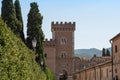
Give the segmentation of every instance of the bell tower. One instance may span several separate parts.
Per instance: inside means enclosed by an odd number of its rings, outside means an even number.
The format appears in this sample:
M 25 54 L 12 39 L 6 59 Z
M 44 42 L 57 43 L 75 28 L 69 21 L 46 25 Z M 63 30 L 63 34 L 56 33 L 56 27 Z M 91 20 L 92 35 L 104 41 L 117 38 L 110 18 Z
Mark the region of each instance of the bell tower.
M 67 76 L 67 80 L 72 80 L 73 67 L 72 58 L 73 60 L 74 50 L 74 36 L 75 26 L 75 22 L 71 23 L 70 21 L 69 23 L 65 22 L 66 23 L 60 22 L 61 23 L 55 22 L 57 23 L 52 22 L 51 24 L 52 38 L 52 39 L 56 41 L 55 46 L 56 44 L 55 49 L 56 49 L 55 56 L 56 54 L 55 59 L 55 73 L 58 79 L 59 80 L 61 76 L 61 75 L 65 75 Z

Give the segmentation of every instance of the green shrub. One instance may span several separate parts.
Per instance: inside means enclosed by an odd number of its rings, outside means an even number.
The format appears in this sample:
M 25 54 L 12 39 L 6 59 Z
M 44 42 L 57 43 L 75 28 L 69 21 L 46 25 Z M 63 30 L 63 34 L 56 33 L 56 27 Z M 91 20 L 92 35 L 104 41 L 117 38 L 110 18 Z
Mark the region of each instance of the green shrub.
M 18 39 L 11 30 L 7 27 L 5 23 L 0 19 L 0 80 L 46 80 L 46 75 L 44 73 L 35 61 L 35 56 L 33 52 L 27 48 L 25 44 L 21 41 L 23 40 Z
M 55 80 L 55 75 L 54 74 L 50 69 L 46 68 L 46 73 L 45 71 L 47 78 L 47 80 Z

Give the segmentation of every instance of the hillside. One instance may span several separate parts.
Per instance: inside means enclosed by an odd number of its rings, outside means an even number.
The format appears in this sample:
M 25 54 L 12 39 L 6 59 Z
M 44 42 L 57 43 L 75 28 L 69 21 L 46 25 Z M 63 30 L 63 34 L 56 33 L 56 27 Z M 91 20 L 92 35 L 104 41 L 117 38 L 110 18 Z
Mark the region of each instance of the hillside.
M 74 51 L 75 55 L 76 56 L 81 57 L 79 58 L 85 57 L 89 59 L 93 57 L 94 53 L 95 54 L 98 56 L 102 56 L 102 51 L 98 49 L 94 48 L 90 48 L 92 49 L 77 49 Z M 107 48 L 110 52 L 111 54 L 111 48 Z
M 6 25 L 6 23 L 5 25 L 1 19 L 0 20 L 0 80 L 46 80 L 46 76 L 45 75 L 42 71 L 38 65 L 35 61 L 35 56 L 33 52 L 26 47 L 22 41 L 15 36 L 12 32 Z
M 88 58 L 89 60 L 92 56 L 93 57 L 94 54 L 98 55 L 96 56 L 101 56 L 102 55 L 102 51 L 98 49 L 94 48 L 90 48 L 92 49 L 76 49 L 75 52 L 75 56 L 84 57 Z

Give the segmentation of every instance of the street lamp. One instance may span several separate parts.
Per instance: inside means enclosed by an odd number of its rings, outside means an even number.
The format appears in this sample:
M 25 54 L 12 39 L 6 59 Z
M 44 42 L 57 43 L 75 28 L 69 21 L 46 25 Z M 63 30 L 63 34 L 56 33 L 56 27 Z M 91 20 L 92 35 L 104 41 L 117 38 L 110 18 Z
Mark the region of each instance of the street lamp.
M 36 52 L 36 48 L 35 50 L 37 42 L 37 41 L 35 37 L 34 37 L 32 41 L 32 45 L 35 52 Z
M 41 65 L 43 66 L 43 61 L 41 61 Z
M 44 63 L 45 62 L 41 61 L 41 65 L 42 71 L 44 67 L 43 68 Z

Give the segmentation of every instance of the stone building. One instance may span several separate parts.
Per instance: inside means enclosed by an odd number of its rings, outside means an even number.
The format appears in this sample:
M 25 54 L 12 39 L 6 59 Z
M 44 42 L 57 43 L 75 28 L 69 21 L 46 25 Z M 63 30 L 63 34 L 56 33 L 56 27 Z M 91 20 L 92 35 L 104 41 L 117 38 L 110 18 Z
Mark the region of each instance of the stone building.
M 52 22 L 51 24 L 52 38 L 53 39 L 49 40 L 46 39 L 44 43 L 44 49 L 46 56 L 46 61 L 49 68 L 55 73 L 56 77 L 57 80 L 58 80 L 63 77 L 65 77 L 63 76 L 67 77 L 67 80 L 73 80 L 73 74 L 72 76 L 73 70 L 73 63 L 74 47 L 74 36 L 75 26 L 75 22 L 71 23 L 70 21 L 69 23 L 65 22 L 66 23 L 60 22 L 61 23 L 55 22 L 57 23 Z
M 112 74 L 112 67 L 111 66 L 112 62 L 111 57 L 96 57 L 92 58 L 92 60 L 88 61 L 87 60 L 84 64 L 80 64 L 85 66 L 79 70 L 79 71 L 74 73 L 74 80 L 111 80 L 112 76 L 111 78 Z
M 45 53 L 47 66 L 54 72 L 56 76 L 56 80 L 63 80 L 60 78 L 67 78 L 67 80 L 112 80 L 112 76 L 114 79 L 115 80 L 120 80 L 120 68 L 119 70 L 120 64 L 120 33 L 114 37 L 110 40 L 112 47 L 112 58 L 110 57 L 98 57 L 95 55 L 89 60 L 83 59 L 85 58 L 81 59 L 78 57 L 74 57 L 74 36 L 75 26 L 75 22 L 71 23 L 70 21 L 69 23 L 65 22 L 66 23 L 60 22 L 61 23 L 56 22 L 56 23 L 53 22 L 51 23 L 52 39 L 48 40 L 49 39 L 45 39 L 44 44 L 44 51 Z
M 74 79 L 77 80 L 120 80 L 120 68 L 119 70 L 120 66 L 120 33 L 118 34 L 110 40 L 111 45 L 112 49 L 111 48 L 112 52 L 112 58 L 108 57 L 110 58 L 106 57 L 93 57 L 90 61 L 84 62 L 84 64 L 81 63 L 80 65 L 83 66 L 81 65 L 87 66 L 82 68 L 79 70 L 80 71 L 74 73 Z
M 118 34 L 110 40 L 110 41 L 112 45 L 112 52 L 113 58 L 112 56 L 113 60 L 113 67 L 112 65 L 113 69 L 113 78 L 116 80 L 120 80 L 120 33 Z

